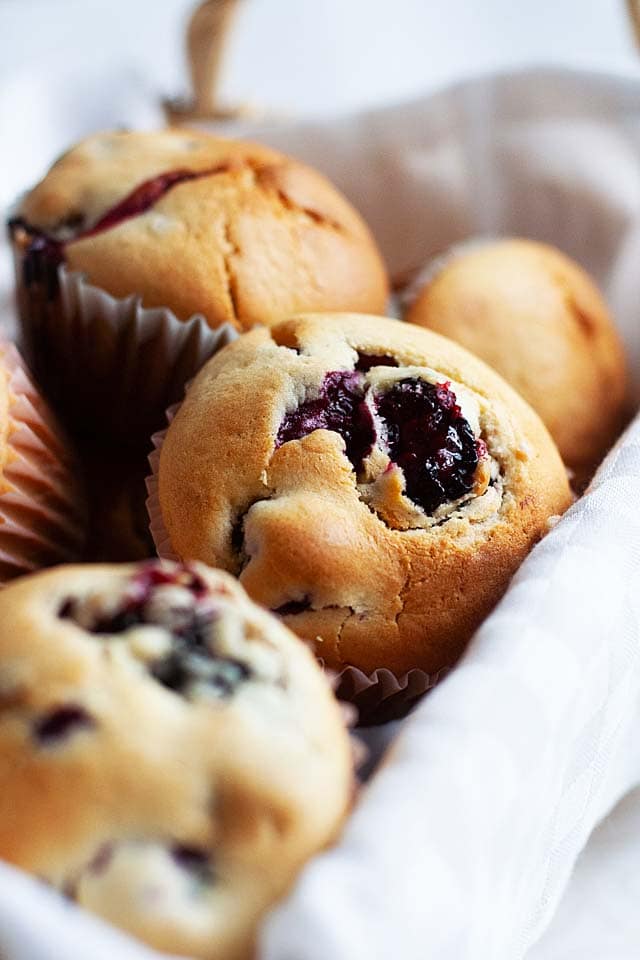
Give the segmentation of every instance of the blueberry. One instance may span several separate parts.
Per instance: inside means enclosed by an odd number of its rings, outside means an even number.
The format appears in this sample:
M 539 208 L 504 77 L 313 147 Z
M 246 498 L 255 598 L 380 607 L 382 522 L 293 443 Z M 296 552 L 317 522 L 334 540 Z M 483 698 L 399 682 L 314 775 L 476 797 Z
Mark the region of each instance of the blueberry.
M 371 451 L 376 437 L 373 419 L 364 399 L 364 383 L 362 375 L 354 371 L 333 371 L 326 374 L 318 398 L 303 402 L 297 409 L 286 415 L 281 424 L 276 439 L 276 448 L 292 440 L 299 439 L 318 429 L 331 430 L 341 435 L 345 441 L 346 453 L 356 472 L 361 470 L 365 459 Z
M 408 378 L 394 384 L 389 390 L 376 397 L 377 410 L 386 427 L 389 457 L 403 469 L 407 495 L 430 514 L 444 503 L 457 500 L 472 490 L 479 457 L 484 451 L 476 440 L 472 428 L 462 415 L 454 393 L 446 383 L 434 384 L 415 378 Z
M 358 359 L 355 367 L 356 371 L 363 372 L 368 372 L 372 368 L 377 366 L 398 367 L 398 361 L 392 356 L 381 354 L 370 354 L 358 352 Z
M 236 659 L 217 655 L 215 648 L 218 614 L 206 583 L 200 575 L 187 565 L 164 566 L 156 561 L 144 565 L 128 584 L 119 608 L 108 615 L 98 615 L 86 629 L 95 635 L 118 635 L 136 627 L 150 625 L 164 627 L 170 639 L 169 652 L 148 664 L 149 672 L 159 683 L 177 693 L 187 696 L 194 685 L 204 685 L 217 697 L 231 696 L 240 684 L 252 674 L 248 666 Z M 64 619 L 78 619 L 77 601 L 70 599 L 63 601 L 58 615 Z M 152 603 L 166 587 L 179 587 L 180 603 L 178 607 L 172 606 L 171 593 L 163 592 L 164 602 Z M 86 616 L 79 621 L 86 625 Z
M 39 719 L 35 725 L 34 732 L 37 739 L 44 744 L 50 744 L 64 739 L 81 728 L 89 728 L 95 726 L 95 721 L 83 707 L 75 704 L 67 704 L 55 708 Z

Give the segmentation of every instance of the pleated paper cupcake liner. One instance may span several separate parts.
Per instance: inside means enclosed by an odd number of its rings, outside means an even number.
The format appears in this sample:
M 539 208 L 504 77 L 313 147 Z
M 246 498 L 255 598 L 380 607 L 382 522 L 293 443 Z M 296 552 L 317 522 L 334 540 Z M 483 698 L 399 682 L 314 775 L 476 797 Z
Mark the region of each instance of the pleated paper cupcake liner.
M 168 307 L 143 308 L 139 295 L 117 298 L 89 282 L 84 275 L 59 264 L 56 273 L 42 265 L 26 271 L 24 254 L 15 240 L 13 244 L 18 309 L 26 357 L 39 383 L 64 422 L 77 434 L 89 436 L 100 435 L 135 447 L 147 441 L 150 434 L 162 424 L 165 408 L 182 397 L 184 386 L 216 351 L 238 335 L 229 323 L 212 330 L 200 314 L 181 322 Z
M 331 671 L 334 690 L 338 699 L 354 706 L 358 713 L 357 726 L 377 725 L 406 716 L 417 702 L 444 677 L 449 668 L 444 669 L 433 675 L 416 668 L 398 676 L 386 668 L 379 668 L 368 674 L 354 666 L 346 666 L 338 672 Z M 151 533 L 159 556 L 166 559 L 181 560 L 173 549 L 169 534 L 164 523 L 159 501 L 158 476 L 161 450 L 168 426 L 152 435 L 152 451 L 149 456 L 151 472 L 146 481 L 148 494 L 147 505 Z M 171 423 L 180 406 L 177 402 L 166 411 L 167 424 Z
M 379 668 L 369 674 L 353 666 L 346 666 L 337 675 L 335 694 L 341 700 L 353 704 L 358 712 L 358 726 L 369 726 L 382 724 L 405 717 L 418 702 L 445 677 L 451 668 L 444 668 L 435 674 L 429 674 L 420 669 L 415 668 L 399 676 L 386 668 Z
M 79 469 L 60 427 L 36 389 L 16 348 L 8 342 L 0 341 L 0 362 L 6 374 L 8 390 L 8 420 L 6 438 L 6 454 L 2 471 L 0 498 L 0 582 L 31 572 L 45 566 L 79 559 L 83 548 L 86 522 L 85 503 Z

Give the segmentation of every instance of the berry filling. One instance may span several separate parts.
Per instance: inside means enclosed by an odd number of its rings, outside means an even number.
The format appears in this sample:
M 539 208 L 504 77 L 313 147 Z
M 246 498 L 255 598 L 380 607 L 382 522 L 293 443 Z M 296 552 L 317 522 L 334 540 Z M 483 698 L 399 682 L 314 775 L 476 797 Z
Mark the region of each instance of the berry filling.
M 355 370 L 361 372 L 365 373 L 377 366 L 398 367 L 398 361 L 394 357 L 382 354 L 369 354 L 359 352 Z
M 218 655 L 215 651 L 220 612 L 215 603 L 215 596 L 200 575 L 187 565 L 163 566 L 153 561 L 143 567 L 131 580 L 115 608 L 108 608 L 100 598 L 89 599 L 85 604 L 69 599 L 62 606 L 58 615 L 64 619 L 72 619 L 89 632 L 100 635 L 118 635 L 142 626 L 158 626 L 167 631 L 168 643 L 161 653 L 144 658 L 150 673 L 159 683 L 177 693 L 188 695 L 195 685 L 205 684 L 209 692 L 220 697 L 230 696 L 242 682 L 252 676 L 252 672 L 246 664 L 231 657 Z
M 186 170 L 175 170 L 157 176 L 144 182 L 134 189 L 121 201 L 115 205 L 102 216 L 92 228 L 80 234 L 76 239 L 84 238 L 92 236 L 116 226 L 126 220 L 140 215 L 152 207 L 169 189 L 178 184 L 210 174 L 214 171 L 198 172 Z
M 311 601 L 309 597 L 306 597 L 302 600 L 291 600 L 274 609 L 273 612 L 278 615 L 282 616 L 293 615 L 310 610 L 311 608 Z
M 376 435 L 372 416 L 364 398 L 364 384 L 362 375 L 355 371 L 334 371 L 326 374 L 318 398 L 304 402 L 297 409 L 286 415 L 281 424 L 276 439 L 276 448 L 292 440 L 299 439 L 319 429 L 329 430 L 340 434 L 345 441 L 346 453 L 357 472 L 361 470 L 365 459 L 372 450 Z
M 49 744 L 64 739 L 80 728 L 94 727 L 95 722 L 91 716 L 83 707 L 73 704 L 68 704 L 53 709 L 35 724 L 35 737 L 44 744 Z
M 23 219 L 15 218 L 8 223 L 10 236 L 18 238 L 23 245 L 22 274 L 24 286 L 40 285 L 44 287 L 48 298 L 53 300 L 58 288 L 58 267 L 65 261 L 64 246 L 62 242 L 29 225 Z
M 295 410 L 286 414 L 277 433 L 276 448 L 292 440 L 299 439 L 318 429 L 332 430 L 343 436 L 347 455 L 358 475 L 377 440 L 392 462 L 401 468 L 404 473 L 406 494 L 429 515 L 444 504 L 459 500 L 473 491 L 478 463 L 488 455 L 484 441 L 475 437 L 472 427 L 464 417 L 448 382 L 435 384 L 413 377 L 397 381 L 372 399 L 379 420 L 375 424 L 368 400 L 365 372 L 375 366 L 393 366 L 398 364 L 393 357 L 359 354 L 358 367 L 353 371 L 333 371 L 326 374 L 317 398 L 305 401 Z M 295 601 L 296 613 L 300 602 Z
M 181 183 L 227 171 L 229 163 L 223 163 L 202 171 L 179 170 L 169 171 L 143 182 L 132 190 L 125 198 L 113 206 L 91 227 L 84 229 L 84 216 L 76 215 L 60 224 L 57 230 L 58 236 L 49 234 L 19 217 L 10 220 L 8 226 L 11 235 L 22 234 L 24 238 L 23 278 L 25 285 L 44 283 L 50 298 L 57 292 L 57 270 L 59 265 L 65 262 L 66 247 L 69 243 L 91 237 L 117 226 L 124 221 L 145 213 L 174 186 Z
M 128 839 L 119 838 L 101 844 L 91 858 L 80 871 L 75 871 L 61 886 L 62 892 L 71 900 L 83 903 L 88 895 L 95 901 L 101 890 L 109 891 L 115 878 L 130 877 L 129 892 L 134 910 L 137 904 L 150 909 L 158 903 L 158 896 L 163 890 L 175 896 L 179 889 L 175 882 L 178 877 L 182 882 L 182 893 L 190 897 L 208 894 L 217 881 L 213 854 L 205 849 L 165 839 Z M 130 870 L 135 863 L 135 870 Z
M 216 878 L 209 854 L 204 850 L 196 847 L 176 844 L 170 850 L 171 856 L 175 863 L 191 876 L 199 884 L 204 884 L 208 885 L 214 883 Z
M 454 501 L 471 492 L 481 452 L 486 452 L 485 443 L 476 441 L 472 428 L 463 416 L 449 383 L 432 384 L 418 378 L 409 378 L 396 383 L 386 392 L 376 398 L 377 411 L 386 428 L 389 457 L 403 469 L 407 495 L 427 513 L 431 513 L 444 503 Z

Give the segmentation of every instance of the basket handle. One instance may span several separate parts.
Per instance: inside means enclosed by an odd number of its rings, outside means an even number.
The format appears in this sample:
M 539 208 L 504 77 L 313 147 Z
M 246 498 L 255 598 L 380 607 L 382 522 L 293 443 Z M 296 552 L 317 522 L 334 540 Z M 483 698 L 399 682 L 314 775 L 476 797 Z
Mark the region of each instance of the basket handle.
M 631 21 L 634 37 L 637 46 L 640 47 L 640 0 L 626 0 L 626 5 L 628 14 Z
M 178 123 L 190 120 L 216 120 L 231 119 L 245 112 L 241 107 L 225 108 L 219 104 L 218 95 L 222 63 L 231 28 L 240 0 L 204 0 L 195 8 L 188 25 L 186 39 L 187 55 L 191 84 L 191 98 L 187 101 L 165 101 L 165 109 L 169 123 Z M 636 44 L 640 49 L 640 0 L 625 0 L 627 11 L 630 19 Z
M 186 36 L 187 55 L 191 85 L 191 98 L 186 101 L 168 101 L 164 106 L 170 123 L 180 123 L 190 120 L 219 120 L 233 118 L 243 111 L 239 108 L 222 108 L 218 99 L 222 63 L 233 19 L 239 5 L 239 0 L 204 0 L 195 9 L 188 24 Z

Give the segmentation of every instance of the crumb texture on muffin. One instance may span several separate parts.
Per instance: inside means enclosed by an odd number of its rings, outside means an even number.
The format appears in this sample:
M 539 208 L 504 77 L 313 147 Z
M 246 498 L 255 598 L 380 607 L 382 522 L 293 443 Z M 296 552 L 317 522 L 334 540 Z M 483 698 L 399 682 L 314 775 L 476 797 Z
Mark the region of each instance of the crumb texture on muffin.
M 256 607 L 233 578 L 195 563 L 185 565 L 156 561 L 138 565 L 66 567 L 20 580 L 0 593 L 0 856 L 44 879 L 70 898 L 162 951 L 212 960 L 250 960 L 258 921 L 270 904 L 285 892 L 305 860 L 333 840 L 347 811 L 353 787 L 350 742 L 332 693 L 308 650 L 276 618 Z
M 182 557 L 196 557 L 234 572 L 253 598 L 280 614 L 333 669 L 348 663 L 369 672 L 382 666 L 400 672 L 417 667 L 432 673 L 454 662 L 475 628 L 499 598 L 525 553 L 546 532 L 548 516 L 562 512 L 571 500 L 563 464 L 540 420 L 498 376 L 455 344 L 429 332 L 391 320 L 353 315 L 304 315 L 271 328 L 252 331 L 218 353 L 199 374 L 168 431 L 160 456 L 159 501 L 173 549 Z
M 377 311 L 384 309 L 387 293 L 386 273 L 372 237 L 362 218 L 323 176 L 293 159 L 258 144 L 223 139 L 193 131 L 170 130 L 157 133 L 104 133 L 89 138 L 65 153 L 24 200 L 12 225 L 14 243 L 22 252 L 24 283 L 40 280 L 54 286 L 60 262 L 86 274 L 91 282 L 117 297 L 139 294 L 145 306 L 169 307 L 182 321 L 202 313 L 213 328 L 227 321 L 240 330 L 258 323 L 272 323 L 298 309 L 353 309 Z

